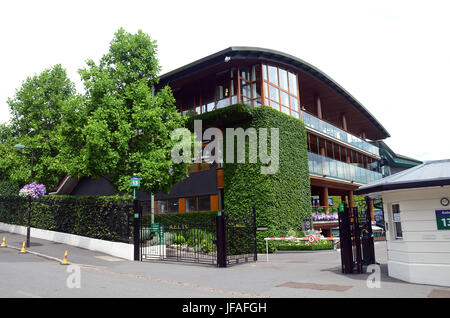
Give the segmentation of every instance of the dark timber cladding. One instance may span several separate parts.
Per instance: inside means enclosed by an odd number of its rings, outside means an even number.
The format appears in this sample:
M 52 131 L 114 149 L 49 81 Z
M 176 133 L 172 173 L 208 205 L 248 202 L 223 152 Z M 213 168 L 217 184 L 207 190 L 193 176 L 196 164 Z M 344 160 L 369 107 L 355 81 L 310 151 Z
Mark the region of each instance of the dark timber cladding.
M 230 64 L 234 61 L 264 61 L 273 63 L 300 70 L 299 78 L 300 90 L 313 89 L 320 92 L 323 96 L 331 95 L 335 96 L 333 100 L 333 109 L 327 109 L 328 116 L 333 116 L 329 120 L 337 122 L 337 117 L 349 102 L 358 112 L 347 112 L 345 116 L 353 116 L 346 118 L 347 122 L 351 122 L 353 126 L 357 125 L 365 128 L 365 133 L 369 139 L 374 140 L 384 139 L 391 136 L 386 130 L 364 106 L 349 93 L 326 74 L 308 63 L 298 58 L 285 53 L 262 48 L 240 47 L 230 47 L 226 49 L 184 66 L 161 76 L 160 81 L 160 85 L 170 85 L 175 90 L 187 83 L 192 82 L 194 77 L 200 79 L 204 74 L 213 72 L 215 68 L 219 69 L 224 66 L 224 61 L 225 57 L 231 57 Z M 307 99 L 304 101 L 307 107 L 312 107 L 313 103 Z M 340 96 L 333 95 L 333 89 Z M 317 79 L 313 82 L 308 80 L 310 78 Z

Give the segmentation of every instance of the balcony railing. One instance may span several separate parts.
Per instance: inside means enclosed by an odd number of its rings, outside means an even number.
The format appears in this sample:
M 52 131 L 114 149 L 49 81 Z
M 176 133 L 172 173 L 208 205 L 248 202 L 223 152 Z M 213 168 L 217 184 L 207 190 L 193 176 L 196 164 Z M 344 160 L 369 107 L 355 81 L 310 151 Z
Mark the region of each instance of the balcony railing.
M 382 174 L 378 172 L 362 168 L 351 164 L 336 160 L 326 157 L 314 153 L 308 152 L 309 170 L 310 174 L 329 177 L 360 184 L 367 184 L 373 182 L 382 178 Z
M 370 153 L 379 157 L 379 148 L 349 133 L 339 128 L 316 117 L 307 112 L 301 110 L 301 116 L 302 120 L 306 126 L 317 131 L 326 135 L 334 138 L 349 145 Z

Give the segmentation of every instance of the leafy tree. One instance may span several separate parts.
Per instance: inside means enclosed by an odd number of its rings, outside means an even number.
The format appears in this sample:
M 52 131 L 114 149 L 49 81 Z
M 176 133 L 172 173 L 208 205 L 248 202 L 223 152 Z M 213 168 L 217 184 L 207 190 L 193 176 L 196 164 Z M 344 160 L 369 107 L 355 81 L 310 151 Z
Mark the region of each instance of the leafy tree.
M 121 28 L 115 34 L 108 51 L 100 60 L 98 65 L 91 60 L 87 60 L 87 67 L 79 71 L 86 90 L 85 96 L 75 96 L 64 105 L 62 112 L 62 122 L 58 133 L 60 153 L 57 160 L 63 170 L 73 177 L 88 176 L 94 178 L 106 177 L 120 192 L 131 192 L 129 177 L 135 174 L 141 177 L 141 187 L 145 190 L 153 192 L 166 191 L 175 183 L 187 176 L 186 167 L 182 164 L 174 164 L 171 160 L 171 150 L 176 142 L 171 140 L 171 131 L 184 125 L 184 118 L 178 115 L 171 89 L 167 86 L 156 92 L 154 88 L 158 82 L 157 74 L 161 70 L 156 56 L 157 48 L 156 43 L 146 34 L 139 30 L 136 34 L 127 33 Z
M 68 78 L 64 69 L 59 64 L 44 70 L 41 74 L 29 77 L 25 80 L 12 98 L 7 101 L 11 115 L 10 124 L 0 126 L 0 179 L 20 184 L 28 183 L 30 179 L 31 153 L 27 150 L 16 150 L 13 146 L 19 143 L 34 149 L 34 180 L 43 183 L 49 188 L 57 184 L 60 172 L 55 165 L 54 160 L 58 151 L 56 147 L 57 128 L 61 121 L 61 108 L 63 103 L 75 93 L 75 86 Z

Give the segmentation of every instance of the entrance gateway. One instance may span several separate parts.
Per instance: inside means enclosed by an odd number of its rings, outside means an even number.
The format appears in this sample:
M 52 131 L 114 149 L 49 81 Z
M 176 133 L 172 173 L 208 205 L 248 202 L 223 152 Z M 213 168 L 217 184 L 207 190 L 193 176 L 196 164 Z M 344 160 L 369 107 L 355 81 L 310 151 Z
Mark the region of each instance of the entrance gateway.
M 353 273 L 363 273 L 363 266 L 375 264 L 375 258 L 374 239 L 372 231 L 372 220 L 370 212 L 368 199 L 366 196 L 366 202 L 350 209 L 345 202 L 338 212 L 339 222 L 339 232 L 341 252 L 341 256 L 342 272 L 346 274 Z
M 217 215 L 207 214 L 203 216 L 195 215 L 168 215 L 153 223 L 150 216 L 143 216 L 139 204 L 135 200 L 134 238 L 135 254 L 135 260 L 146 261 L 166 261 L 202 264 L 207 264 L 220 267 L 257 260 L 256 229 L 256 211 L 255 206 L 238 217 L 232 217 L 222 212 L 218 212 Z

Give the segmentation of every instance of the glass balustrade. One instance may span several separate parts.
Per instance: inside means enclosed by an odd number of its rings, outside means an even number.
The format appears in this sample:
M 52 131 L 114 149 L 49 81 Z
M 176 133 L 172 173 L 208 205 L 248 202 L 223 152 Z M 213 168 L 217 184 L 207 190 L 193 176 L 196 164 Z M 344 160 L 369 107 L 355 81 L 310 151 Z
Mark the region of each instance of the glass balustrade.
M 379 148 L 339 128 L 316 117 L 304 111 L 301 111 L 301 116 L 302 120 L 306 126 L 317 131 L 332 137 L 347 144 L 375 155 L 379 157 Z
M 311 174 L 330 177 L 343 180 L 361 184 L 367 184 L 373 182 L 382 178 L 382 174 L 378 172 L 362 168 L 355 165 L 350 164 L 319 155 L 314 153 L 308 152 L 309 166 L 309 170 Z

